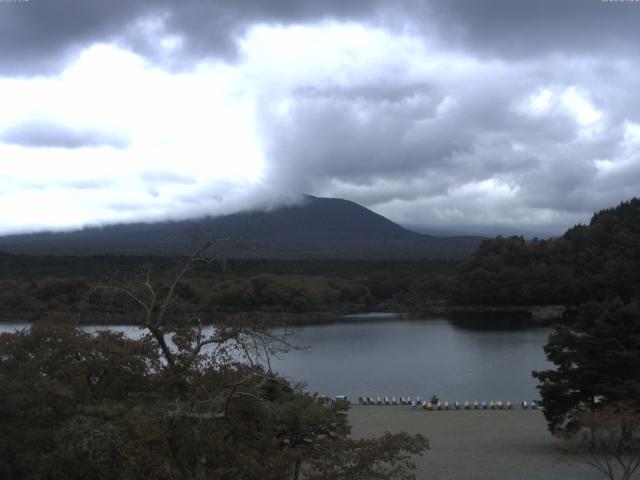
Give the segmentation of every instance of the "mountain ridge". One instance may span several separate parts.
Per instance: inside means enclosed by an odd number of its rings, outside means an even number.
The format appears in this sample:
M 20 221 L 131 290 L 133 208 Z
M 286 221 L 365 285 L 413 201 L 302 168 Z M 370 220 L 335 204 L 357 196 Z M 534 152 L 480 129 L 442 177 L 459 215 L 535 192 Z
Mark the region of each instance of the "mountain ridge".
M 268 211 L 253 210 L 215 217 L 208 216 L 184 220 L 143 223 L 116 224 L 67 232 L 49 232 L 0 236 L 0 250 L 8 253 L 70 255 L 107 254 L 143 254 L 172 255 L 188 253 L 208 238 L 228 238 L 240 244 L 240 249 L 229 244 L 223 247 L 224 254 L 231 257 L 262 258 L 403 258 L 417 257 L 428 258 L 456 258 L 470 253 L 481 241 L 483 237 L 463 236 L 442 238 L 425 235 L 409 230 L 354 202 L 342 199 L 306 196 L 301 204 L 285 206 Z

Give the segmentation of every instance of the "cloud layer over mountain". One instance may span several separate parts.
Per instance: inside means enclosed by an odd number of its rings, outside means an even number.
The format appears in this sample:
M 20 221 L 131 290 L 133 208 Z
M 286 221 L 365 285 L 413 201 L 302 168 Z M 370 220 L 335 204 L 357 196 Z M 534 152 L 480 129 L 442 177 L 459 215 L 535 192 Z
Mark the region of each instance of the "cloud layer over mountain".
M 550 234 L 589 218 L 592 211 L 638 194 L 640 182 L 640 121 L 639 2 L 588 0 L 545 1 L 461 0 L 446 2 L 421 0 L 297 1 L 113 0 L 0 2 L 0 40 L 4 46 L 0 66 L 0 233 L 48 228 L 68 228 L 93 223 L 184 217 L 292 202 L 302 193 L 349 198 L 401 223 L 439 228 L 522 229 Z

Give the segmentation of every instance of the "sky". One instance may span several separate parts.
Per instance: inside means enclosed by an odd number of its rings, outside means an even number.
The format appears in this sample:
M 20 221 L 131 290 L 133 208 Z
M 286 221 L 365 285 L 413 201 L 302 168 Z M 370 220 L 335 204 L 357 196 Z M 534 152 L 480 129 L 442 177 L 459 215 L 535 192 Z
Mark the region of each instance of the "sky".
M 0 0 L 0 234 L 80 228 L 87 225 L 188 218 L 296 203 L 303 194 L 351 199 L 403 225 L 434 231 L 557 234 L 579 222 L 587 222 L 593 212 L 640 194 L 640 1 L 586 0 L 161 0 Z

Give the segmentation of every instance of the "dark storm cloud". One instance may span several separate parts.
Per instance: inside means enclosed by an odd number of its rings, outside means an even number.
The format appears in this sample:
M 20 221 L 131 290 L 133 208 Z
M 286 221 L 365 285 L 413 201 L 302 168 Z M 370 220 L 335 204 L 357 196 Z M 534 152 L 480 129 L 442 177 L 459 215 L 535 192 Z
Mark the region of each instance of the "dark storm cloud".
M 457 45 L 468 51 L 517 59 L 523 56 L 527 57 L 550 53 L 580 53 L 588 56 L 598 53 L 607 52 L 615 56 L 620 54 L 637 56 L 637 45 L 640 40 L 640 30 L 637 25 L 640 18 L 640 4 L 632 1 L 578 0 L 542 0 L 534 1 L 494 0 L 429 1 L 426 22 L 437 28 L 440 41 L 444 44 Z
M 640 123 L 640 57 L 640 2 L 591 0 L 401 0 L 274 0 L 199 0 L 33 1 L 21 3 L 0 2 L 0 75 L 29 75 L 59 71 L 78 50 L 97 42 L 115 43 L 143 55 L 152 63 L 171 70 L 188 68 L 205 58 L 225 59 L 240 71 L 252 60 L 250 52 L 238 57 L 238 47 L 248 29 L 259 22 L 283 27 L 293 24 L 317 25 L 321 20 L 354 21 L 370 32 L 373 26 L 388 35 L 389 42 L 406 34 L 420 47 L 407 53 L 403 42 L 377 56 L 365 40 L 362 55 L 376 60 L 359 62 L 359 50 L 353 49 L 353 65 L 322 65 L 321 79 L 292 75 L 290 81 L 280 78 L 298 67 L 284 64 L 282 75 L 265 68 L 248 74 L 258 97 L 258 120 L 266 156 L 265 178 L 271 190 L 232 201 L 239 209 L 274 196 L 273 191 L 343 196 L 363 203 L 399 220 L 438 225 L 468 224 L 565 227 L 599 209 L 636 194 L 640 179 L 640 141 L 624 137 L 629 122 Z M 3 142 L 38 147 L 126 146 L 127 140 L 96 131 L 80 131 L 56 125 L 33 124 L 14 127 L 0 133 Z M 208 185 L 204 190 L 193 189 L 181 199 L 189 213 L 210 201 L 222 202 L 229 185 Z M 190 179 L 179 174 L 148 172 L 141 177 L 145 184 L 189 184 Z M 533 103 L 547 91 L 550 105 Z
M 596 56 L 587 62 L 566 59 L 540 62 L 531 59 L 513 64 L 506 62 L 475 63 L 461 74 L 447 64 L 425 76 L 422 83 L 395 77 L 396 86 L 387 79 L 371 78 L 372 85 L 351 85 L 346 96 L 344 86 L 298 89 L 286 114 L 273 114 L 264 108 L 265 137 L 269 139 L 272 178 L 290 185 L 297 183 L 310 192 L 354 199 L 398 220 L 450 225 L 478 222 L 487 225 L 507 225 L 560 231 L 573 223 L 585 220 L 595 210 L 637 194 L 633 187 L 638 185 L 638 159 L 623 148 L 626 121 L 638 122 L 637 105 L 640 97 L 631 85 L 640 80 L 640 68 L 627 60 L 625 74 L 602 84 L 603 76 L 621 67 Z M 550 104 L 538 112 L 534 102 L 548 90 Z M 608 172 L 597 167 L 604 158 L 619 166 Z
M 54 147 L 71 149 L 76 148 L 109 146 L 120 149 L 125 148 L 129 145 L 129 140 L 126 136 L 96 129 L 70 127 L 56 123 L 41 121 L 29 121 L 8 128 L 0 132 L 0 141 L 7 144 L 19 145 L 23 147 L 44 148 Z
M 3 46 L 0 56 L 0 74 L 37 74 L 59 70 L 66 56 L 95 42 L 111 40 L 136 19 L 148 11 L 148 2 L 137 0 L 107 2 L 96 0 L 78 2 L 73 0 L 52 0 L 54 1 L 0 2 L 0 42 Z
M 371 17 L 380 1 L 374 0 L 343 1 L 287 0 L 266 1 L 260 0 L 182 0 L 178 2 L 170 0 L 84 0 L 80 2 L 73 0 L 49 0 L 25 2 L 0 2 L 0 43 L 3 47 L 0 57 L 0 74 L 35 74 L 53 72 L 60 69 L 67 57 L 94 43 L 117 41 L 156 61 L 172 65 L 213 56 L 227 58 L 235 56 L 237 36 L 250 24 L 262 22 L 289 23 L 333 18 L 340 19 Z M 160 44 L 162 37 L 176 36 L 182 40 L 180 47 L 172 51 L 165 51 Z
M 336 178 L 359 185 L 372 184 L 378 178 L 406 178 L 418 174 L 455 172 L 459 181 L 486 178 L 487 172 L 514 171 L 522 167 L 519 155 L 514 155 L 508 140 L 519 135 L 531 136 L 533 127 L 537 135 L 546 136 L 546 129 L 555 137 L 568 138 L 575 134 L 573 124 L 565 120 L 538 122 L 517 116 L 511 109 L 512 100 L 525 85 L 517 80 L 517 75 L 510 73 L 500 78 L 480 79 L 471 87 L 460 85 L 451 97 L 444 93 L 447 89 L 447 80 L 442 78 L 426 79 L 422 86 L 408 85 L 388 86 L 386 95 L 378 83 L 375 96 L 369 96 L 370 86 L 353 87 L 348 96 L 344 96 L 342 87 L 332 91 L 327 87 L 322 95 L 315 89 L 311 95 L 303 95 L 301 89 L 294 98 L 294 104 L 286 116 L 263 119 L 270 127 L 265 136 L 270 139 L 271 149 L 268 156 L 279 160 L 271 165 L 273 178 L 294 177 L 308 188 L 319 188 Z M 484 159 L 475 155 L 482 148 L 493 154 Z M 493 86 L 495 81 L 500 82 L 500 89 Z M 497 148 L 507 148 L 506 154 Z
M 6 74 L 34 74 L 59 70 L 67 56 L 93 43 L 118 41 L 153 60 L 169 66 L 176 66 L 209 57 L 232 58 L 236 55 L 237 40 L 250 25 L 257 23 L 283 24 L 313 22 L 328 19 L 373 22 L 399 31 L 412 24 L 414 33 L 431 37 L 435 34 L 441 44 L 455 46 L 482 54 L 516 57 L 556 52 L 580 51 L 587 55 L 596 52 L 637 52 L 640 31 L 637 27 L 640 11 L 636 2 L 590 0 L 536 1 L 480 0 L 433 1 L 423 0 L 361 0 L 353 1 L 279 0 L 266 2 L 262 0 L 184 0 L 177 2 L 166 0 L 115 0 L 107 2 L 99 0 L 51 0 L 24 2 L 0 2 L 0 43 L 3 47 L 0 57 L 0 72 Z M 168 36 L 180 38 L 182 43 L 174 49 L 163 49 L 161 39 Z

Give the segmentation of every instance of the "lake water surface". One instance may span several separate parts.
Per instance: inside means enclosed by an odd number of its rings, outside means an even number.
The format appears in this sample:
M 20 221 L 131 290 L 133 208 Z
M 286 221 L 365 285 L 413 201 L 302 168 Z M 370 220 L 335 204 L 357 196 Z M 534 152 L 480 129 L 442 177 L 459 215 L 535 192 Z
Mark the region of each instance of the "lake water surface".
M 405 319 L 388 315 L 383 317 L 367 316 L 342 320 L 338 323 L 298 327 L 294 329 L 296 344 L 310 348 L 290 352 L 272 360 L 272 368 L 291 380 L 306 382 L 308 390 L 332 395 L 345 394 L 354 398 L 358 396 L 420 396 L 424 398 L 435 394 L 443 400 L 499 400 L 517 402 L 539 397 L 531 371 L 550 368 L 544 356 L 543 346 L 549 333 L 549 328 L 508 329 L 500 328 L 470 328 L 468 323 L 453 322 L 446 319 Z M 117 326 L 112 328 L 124 331 L 131 337 L 139 337 L 140 329 L 130 326 Z M 0 331 L 9 331 L 24 327 L 24 323 L 6 324 L 0 324 Z M 86 327 L 91 330 L 105 327 Z

